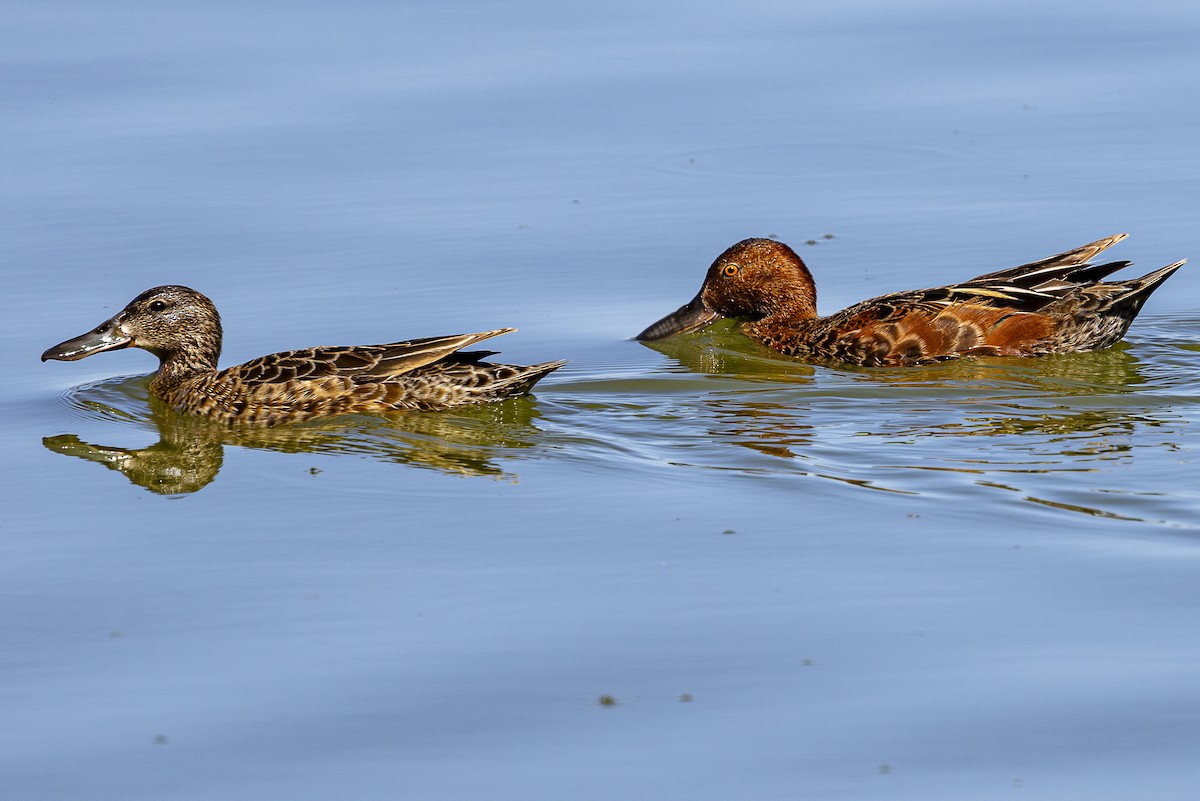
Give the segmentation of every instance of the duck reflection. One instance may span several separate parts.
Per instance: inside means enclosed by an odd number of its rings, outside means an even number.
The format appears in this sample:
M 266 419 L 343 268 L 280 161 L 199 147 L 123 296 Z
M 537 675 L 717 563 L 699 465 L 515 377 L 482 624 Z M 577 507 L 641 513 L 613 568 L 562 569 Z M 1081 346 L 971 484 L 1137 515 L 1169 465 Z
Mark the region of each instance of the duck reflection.
M 1101 351 L 1027 359 L 971 359 L 900 369 L 853 367 L 813 367 L 771 354 L 730 334 L 708 330 L 699 336 L 648 343 L 689 371 L 734 379 L 706 390 L 696 403 L 703 411 L 704 436 L 711 443 L 739 446 L 748 454 L 736 464 L 747 474 L 803 474 L 877 490 L 914 494 L 956 491 L 949 475 L 956 474 L 981 487 L 999 487 L 985 477 L 1003 475 L 1023 485 L 1022 473 L 1044 493 L 1047 484 L 1033 474 L 1056 473 L 1055 487 L 1068 475 L 1099 475 L 1102 463 L 1131 459 L 1140 447 L 1161 448 L 1163 437 L 1147 437 L 1145 432 L 1159 430 L 1168 440 L 1179 421 L 1169 398 L 1146 390 L 1161 383 L 1156 363 L 1139 361 L 1126 344 Z M 1095 506 L 1029 495 L 1029 501 L 1094 515 L 1111 514 Z M 705 466 L 731 468 L 730 459 L 725 456 Z M 719 449 L 692 449 L 690 456 L 720 454 Z
M 72 433 L 45 437 L 42 444 L 51 451 L 95 462 L 121 473 L 133 483 L 157 494 L 174 495 L 196 492 L 215 480 L 222 466 L 226 445 L 293 453 L 353 454 L 381 461 L 432 469 L 456 475 L 516 478 L 495 463 L 497 456 L 511 456 L 513 451 L 534 447 L 539 433 L 533 421 L 539 416 L 531 399 L 521 398 L 455 412 L 404 412 L 378 417 L 346 417 L 320 422 L 272 428 L 233 428 L 189 414 L 176 412 L 158 400 L 150 397 L 148 424 L 156 430 L 160 440 L 145 448 L 130 448 L 89 443 Z M 80 402 L 89 412 L 110 419 L 129 420 L 129 412 L 90 398 Z
M 710 433 L 765 453 L 793 457 L 796 448 L 822 438 L 819 430 L 833 424 L 854 425 L 854 437 L 1040 435 L 1048 443 L 1079 439 L 1073 435 L 1085 433 L 1103 437 L 1062 455 L 1120 451 L 1127 446 L 1105 447 L 1103 436 L 1132 434 L 1138 426 L 1161 423 L 1160 403 L 1132 389 L 1146 382 L 1135 359 L 1119 349 L 1105 351 L 1025 360 L 1014 366 L 1012 360 L 958 361 L 941 365 L 905 369 L 903 380 L 895 370 L 857 368 L 848 383 L 832 388 L 794 371 L 782 376 L 785 383 L 808 383 L 808 390 L 773 392 L 760 391 L 714 396 L 704 402 L 721 425 Z M 761 381 L 767 370 L 760 357 L 743 354 L 715 354 L 725 368 L 734 367 L 739 377 Z M 876 407 L 880 415 L 863 414 L 863 407 Z M 1092 395 L 1096 400 L 1080 405 L 1079 398 Z
M 695 334 L 639 343 L 666 356 L 694 373 L 725 375 L 752 380 L 768 380 L 773 382 L 804 383 L 812 378 L 817 368 L 810 364 L 781 355 L 742 336 L 737 332 L 733 321 L 722 320 Z
M 1066 457 L 1124 453 L 1130 450 L 1128 437 L 1144 426 L 1154 426 L 1164 421 L 1161 405 L 1154 397 L 1134 391 L 1149 380 L 1142 375 L 1138 361 L 1121 346 L 1102 351 L 1052 356 L 1011 364 L 1012 360 L 994 359 L 972 363 L 951 363 L 932 370 L 921 368 L 912 378 L 934 391 L 953 387 L 965 392 L 952 419 L 946 419 L 945 413 L 909 425 L 895 420 L 885 430 L 890 434 L 943 437 L 1031 435 L 1033 439 L 1018 440 L 1029 448 Z M 896 378 L 876 371 L 871 377 L 891 385 Z
M 813 425 L 799 421 L 792 410 L 783 408 L 778 404 L 725 398 L 711 400 L 706 404 L 720 425 L 711 428 L 709 433 L 738 445 L 768 456 L 784 458 L 795 458 L 803 455 L 804 449 L 812 446 L 818 437 L 818 433 Z

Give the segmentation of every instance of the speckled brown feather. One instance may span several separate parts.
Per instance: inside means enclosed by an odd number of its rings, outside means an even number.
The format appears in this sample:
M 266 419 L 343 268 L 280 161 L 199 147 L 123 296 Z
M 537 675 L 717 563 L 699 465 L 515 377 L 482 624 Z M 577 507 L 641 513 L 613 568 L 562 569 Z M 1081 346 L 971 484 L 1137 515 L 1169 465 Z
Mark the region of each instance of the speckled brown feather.
M 742 320 L 742 332 L 777 351 L 805 359 L 835 361 L 874 366 L 912 365 L 965 356 L 1025 356 L 1106 348 L 1121 338 L 1149 295 L 1185 262 L 1177 262 L 1138 279 L 1105 283 L 1100 280 L 1130 263 L 1116 262 L 1094 265 L 1088 260 L 1125 237 L 1123 233 L 1026 265 L 989 273 L 960 284 L 890 294 L 865 301 L 826 317 L 817 316 L 815 287 L 805 263 L 787 245 L 767 239 L 744 240 L 731 247 L 711 265 L 700 293 L 691 303 L 646 329 L 638 338 L 652 340 L 699 327 L 723 316 Z
M 373 413 L 410 409 L 435 410 L 498 400 L 529 391 L 537 381 L 566 362 L 548 362 L 527 367 L 483 362 L 492 351 L 461 352 L 463 347 L 516 330 L 512 328 L 378 345 L 311 348 L 267 355 L 217 372 L 222 333 L 219 316 L 208 297 L 185 287 L 167 286 L 151 289 L 134 299 L 123 311 L 93 331 L 49 349 L 42 359 L 78 359 L 102 350 L 132 346 L 148 349 L 160 357 L 160 367 L 148 384 L 150 392 L 176 410 L 192 412 L 226 423 L 266 425 L 351 413 Z

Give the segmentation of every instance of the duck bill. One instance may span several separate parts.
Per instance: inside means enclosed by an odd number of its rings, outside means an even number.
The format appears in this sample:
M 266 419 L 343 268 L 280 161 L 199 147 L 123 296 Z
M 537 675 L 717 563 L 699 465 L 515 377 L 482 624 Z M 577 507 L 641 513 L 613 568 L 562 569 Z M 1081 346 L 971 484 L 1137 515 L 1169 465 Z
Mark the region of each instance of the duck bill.
M 66 361 L 78 360 L 99 352 L 124 348 L 133 344 L 133 338 L 124 332 L 114 319 L 110 319 L 92 331 L 54 346 L 44 352 L 41 357 L 42 362 L 52 359 Z
M 689 303 L 651 325 L 634 338 L 639 341 L 655 341 L 697 330 L 722 318 L 721 314 L 712 310 L 703 301 L 701 292 Z

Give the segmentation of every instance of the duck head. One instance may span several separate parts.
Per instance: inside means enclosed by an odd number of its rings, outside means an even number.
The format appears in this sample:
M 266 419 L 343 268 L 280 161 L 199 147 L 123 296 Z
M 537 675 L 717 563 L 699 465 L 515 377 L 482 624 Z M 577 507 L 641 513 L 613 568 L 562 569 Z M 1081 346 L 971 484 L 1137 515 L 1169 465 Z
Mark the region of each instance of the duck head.
M 78 360 L 99 352 L 136 346 L 155 354 L 164 364 L 173 360 L 180 360 L 201 367 L 215 367 L 220 352 L 222 333 L 219 316 L 213 304 L 206 296 L 188 287 L 171 285 L 152 288 L 139 295 L 117 314 L 87 333 L 56 345 L 42 354 L 41 360 Z
M 700 291 L 692 301 L 648 327 L 635 338 L 640 341 L 653 341 L 696 330 L 724 317 L 755 321 L 770 318 L 785 320 L 800 320 L 816 318 L 815 289 L 811 275 L 800 257 L 787 245 L 773 240 L 756 238 L 741 241 L 727 249 L 710 266 Z

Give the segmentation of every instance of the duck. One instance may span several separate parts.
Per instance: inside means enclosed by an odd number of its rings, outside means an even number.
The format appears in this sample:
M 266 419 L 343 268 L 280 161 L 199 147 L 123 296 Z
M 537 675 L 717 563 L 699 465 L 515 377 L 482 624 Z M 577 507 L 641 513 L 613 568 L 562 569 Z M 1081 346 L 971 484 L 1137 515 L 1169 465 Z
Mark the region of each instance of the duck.
M 1182 260 L 1135 279 L 1107 282 L 1101 280 L 1131 263 L 1124 260 L 1093 265 L 1092 258 L 1128 236 L 1120 233 L 1038 261 L 982 275 L 959 284 L 888 294 L 866 300 L 824 317 L 817 314 L 815 282 L 803 260 L 784 242 L 762 238 L 748 238 L 729 247 L 710 265 L 699 293 L 687 304 L 647 327 L 634 338 L 647 343 L 694 331 L 723 318 L 737 319 L 742 334 L 777 352 L 806 361 L 881 367 L 911 366 L 964 357 L 997 356 L 1022 357 L 1103 349 L 1120 341 L 1150 295 L 1187 261 Z
M 530 392 L 535 383 L 567 362 L 559 360 L 524 366 L 485 362 L 495 351 L 462 351 L 475 343 L 517 330 L 509 328 L 372 345 L 316 347 L 271 354 L 217 371 L 222 344 L 222 324 L 214 303 L 205 295 L 186 286 L 168 285 L 150 288 L 130 301 L 121 311 L 92 330 L 45 350 L 41 360 L 75 361 L 105 351 L 137 346 L 159 358 L 159 366 L 148 382 L 149 393 L 177 411 L 190 412 L 228 424 L 273 425 L 344 414 L 392 412 L 402 410 L 444 410 L 472 404 L 487 403 Z

